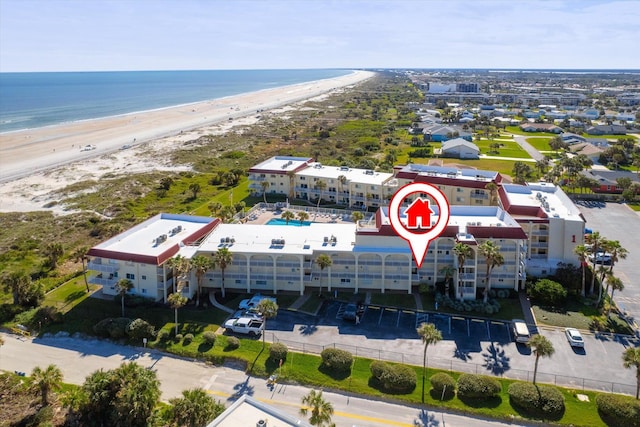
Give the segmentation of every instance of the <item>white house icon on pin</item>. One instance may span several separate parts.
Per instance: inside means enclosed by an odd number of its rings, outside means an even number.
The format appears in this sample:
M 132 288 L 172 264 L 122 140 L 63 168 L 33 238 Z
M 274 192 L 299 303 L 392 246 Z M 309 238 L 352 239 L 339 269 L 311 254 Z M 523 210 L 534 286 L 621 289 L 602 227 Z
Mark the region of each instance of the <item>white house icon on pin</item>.
M 417 198 L 405 211 L 407 218 L 407 222 L 406 227 L 410 229 L 431 229 L 431 215 L 435 213 L 430 206 L 430 201 L 427 199 Z

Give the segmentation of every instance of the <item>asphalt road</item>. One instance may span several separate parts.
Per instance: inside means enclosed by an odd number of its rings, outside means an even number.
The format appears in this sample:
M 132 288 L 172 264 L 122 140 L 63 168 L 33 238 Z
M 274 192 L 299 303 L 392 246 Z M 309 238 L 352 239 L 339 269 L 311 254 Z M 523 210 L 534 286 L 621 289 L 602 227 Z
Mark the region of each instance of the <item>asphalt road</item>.
M 640 215 L 624 204 L 596 202 L 578 202 L 577 204 L 586 221 L 586 227 L 598 232 L 605 238 L 611 240 L 619 240 L 621 245 L 629 251 L 627 259 L 621 260 L 614 265 L 614 274 L 622 280 L 625 287 L 623 291 L 615 292 L 614 297 L 616 304 L 634 318 L 637 324 L 640 325 Z
M 268 387 L 264 379 L 249 377 L 241 370 L 232 366 L 212 367 L 201 363 L 165 355 L 159 352 L 118 345 L 103 341 L 62 338 L 24 339 L 15 335 L 1 334 L 6 343 L 0 349 L 0 370 L 29 372 L 36 366 L 44 367 L 52 363 L 62 370 L 65 383 L 82 384 L 87 375 L 99 369 L 112 369 L 124 362 L 132 361 L 154 370 L 161 382 L 162 401 L 180 395 L 182 390 L 200 386 L 228 406 L 239 394 L 248 394 L 298 418 L 301 399 L 310 389 L 294 385 L 278 384 L 274 387 Z M 398 404 L 325 391 L 324 398 L 333 404 L 335 412 L 333 420 L 339 427 L 384 427 L 389 426 L 412 427 L 418 426 L 441 427 L 472 427 L 517 425 L 517 423 L 504 423 L 446 413 Z

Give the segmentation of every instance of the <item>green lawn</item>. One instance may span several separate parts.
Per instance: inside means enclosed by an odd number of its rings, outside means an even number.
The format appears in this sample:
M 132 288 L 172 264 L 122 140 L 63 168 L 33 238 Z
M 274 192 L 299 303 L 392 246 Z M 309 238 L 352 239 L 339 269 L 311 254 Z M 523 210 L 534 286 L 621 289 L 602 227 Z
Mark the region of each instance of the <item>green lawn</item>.
M 621 319 L 613 310 L 608 318 L 592 305 L 586 305 L 581 302 L 579 298 L 572 297 L 567 300 L 566 307 L 560 308 L 542 307 L 533 303 L 532 308 L 538 324 L 560 327 L 571 327 L 584 330 L 596 330 L 632 335 L 633 331 L 625 321 Z
M 553 151 L 549 145 L 549 142 L 554 138 L 552 137 L 548 137 L 544 136 L 546 137 L 536 137 L 526 138 L 526 142 L 530 144 L 532 146 L 537 150 L 541 152 L 546 151 Z
M 474 142 L 480 149 L 481 153 L 491 156 L 511 157 L 516 158 L 531 159 L 531 156 L 514 141 L 493 141 L 485 139 Z M 489 146 L 494 143 L 498 143 L 502 146 L 496 152 Z
M 75 278 L 52 291 L 46 294 L 43 306 L 52 306 L 64 313 L 68 312 L 70 310 L 76 305 L 82 302 L 90 295 L 87 291 L 83 277 L 81 276 Z M 95 285 L 88 285 L 91 292 L 95 291 L 98 287 Z
M 447 307 L 439 306 L 437 311 L 455 315 L 467 315 L 498 320 L 510 320 L 516 318 L 523 318 L 522 308 L 518 298 L 509 298 L 505 299 L 499 299 L 500 305 L 500 312 L 489 314 L 484 313 L 480 314 L 472 312 L 460 312 Z M 424 310 L 431 311 L 435 311 L 435 295 L 432 293 L 421 293 L 420 296 L 421 297 Z

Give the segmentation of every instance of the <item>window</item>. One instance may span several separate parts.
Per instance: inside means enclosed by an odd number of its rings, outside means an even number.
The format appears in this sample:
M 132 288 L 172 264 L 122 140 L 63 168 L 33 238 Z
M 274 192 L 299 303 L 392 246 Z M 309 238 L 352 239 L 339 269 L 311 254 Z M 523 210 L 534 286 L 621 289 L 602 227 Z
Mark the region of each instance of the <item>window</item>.
M 127 273 L 126 275 L 126 279 L 133 280 L 135 279 L 135 275 L 131 273 Z
M 147 289 L 146 288 L 142 288 L 142 293 L 145 294 L 147 293 Z
M 141 280 L 146 280 L 147 279 L 146 275 L 142 275 L 141 278 Z
M 256 285 L 264 285 L 268 284 L 266 282 L 266 280 L 256 280 Z
M 306 177 L 302 176 L 303 177 L 299 177 L 299 178 L 301 181 L 305 181 L 306 179 Z
M 463 192 L 463 189 L 459 187 L 457 187 L 456 192 L 460 193 Z
M 349 278 L 342 278 L 341 281 L 341 283 L 350 283 L 351 281 L 351 279 Z

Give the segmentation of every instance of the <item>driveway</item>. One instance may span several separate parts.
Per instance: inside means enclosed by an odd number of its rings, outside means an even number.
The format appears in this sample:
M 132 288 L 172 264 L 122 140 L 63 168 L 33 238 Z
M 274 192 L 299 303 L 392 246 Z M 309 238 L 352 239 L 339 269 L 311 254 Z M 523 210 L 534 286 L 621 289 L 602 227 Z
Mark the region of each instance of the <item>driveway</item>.
M 611 240 L 618 240 L 623 247 L 627 249 L 629 253 L 627 259 L 618 261 L 614 267 L 614 274 L 622 280 L 625 287 L 623 291 L 618 291 L 613 295 L 617 305 L 635 319 L 636 325 L 640 325 L 640 215 L 624 204 L 586 201 L 580 201 L 576 203 L 586 221 L 586 227 L 598 232 L 605 238 Z

